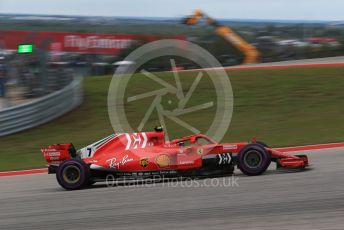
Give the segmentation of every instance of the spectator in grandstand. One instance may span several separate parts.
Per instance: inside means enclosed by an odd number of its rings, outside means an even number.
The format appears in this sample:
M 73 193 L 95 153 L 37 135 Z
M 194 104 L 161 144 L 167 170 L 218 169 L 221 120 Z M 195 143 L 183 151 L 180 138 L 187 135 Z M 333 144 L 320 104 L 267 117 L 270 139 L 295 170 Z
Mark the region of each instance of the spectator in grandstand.
M 5 98 L 6 96 L 6 89 L 7 75 L 7 71 L 6 67 L 4 63 L 4 58 L 2 57 L 0 57 L 0 96 L 1 98 Z

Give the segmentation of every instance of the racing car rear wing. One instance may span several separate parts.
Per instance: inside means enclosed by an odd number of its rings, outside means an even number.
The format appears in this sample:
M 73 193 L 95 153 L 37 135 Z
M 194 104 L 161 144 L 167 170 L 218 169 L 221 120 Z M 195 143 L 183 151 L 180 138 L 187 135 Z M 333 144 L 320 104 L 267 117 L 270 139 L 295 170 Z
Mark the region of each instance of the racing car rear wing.
M 76 150 L 73 145 L 73 144 L 69 143 L 71 144 L 57 144 L 51 145 L 46 148 L 41 149 L 41 151 L 44 157 L 48 164 L 49 165 L 53 165 L 57 166 L 65 160 L 66 160 L 77 157 L 76 156 Z

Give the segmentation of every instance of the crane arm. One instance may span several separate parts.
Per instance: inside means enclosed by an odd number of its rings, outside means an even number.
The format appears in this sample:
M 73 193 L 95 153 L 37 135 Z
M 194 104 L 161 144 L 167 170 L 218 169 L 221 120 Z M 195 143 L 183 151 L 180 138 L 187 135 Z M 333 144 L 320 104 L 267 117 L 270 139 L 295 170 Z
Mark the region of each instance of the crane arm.
M 245 57 L 243 65 L 244 64 L 256 63 L 259 57 L 259 53 L 257 49 L 252 45 L 247 42 L 230 28 L 226 26 L 222 25 L 220 25 L 217 21 L 210 17 L 206 15 L 201 11 L 200 10 L 196 10 L 192 15 L 188 17 L 183 20 L 183 23 L 187 25 L 194 25 L 198 23 L 200 19 L 205 18 L 206 22 L 206 24 L 214 27 L 217 34 L 223 37 L 229 42 L 242 52 L 244 53 Z

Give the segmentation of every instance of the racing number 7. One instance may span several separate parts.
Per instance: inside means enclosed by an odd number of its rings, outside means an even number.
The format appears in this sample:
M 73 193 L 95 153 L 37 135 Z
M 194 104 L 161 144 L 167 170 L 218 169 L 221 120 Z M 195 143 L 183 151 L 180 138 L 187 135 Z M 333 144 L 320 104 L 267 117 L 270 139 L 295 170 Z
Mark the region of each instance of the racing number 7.
M 92 148 L 87 148 L 88 153 L 88 157 L 91 157 L 92 152 Z

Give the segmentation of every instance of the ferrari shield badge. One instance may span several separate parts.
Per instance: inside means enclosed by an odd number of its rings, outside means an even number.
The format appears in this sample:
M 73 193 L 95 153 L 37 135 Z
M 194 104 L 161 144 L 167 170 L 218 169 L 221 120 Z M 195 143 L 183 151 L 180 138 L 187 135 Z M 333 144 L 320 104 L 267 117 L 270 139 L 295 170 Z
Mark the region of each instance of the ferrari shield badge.
M 148 158 L 142 158 L 140 161 L 140 166 L 145 168 L 146 167 L 148 166 Z

